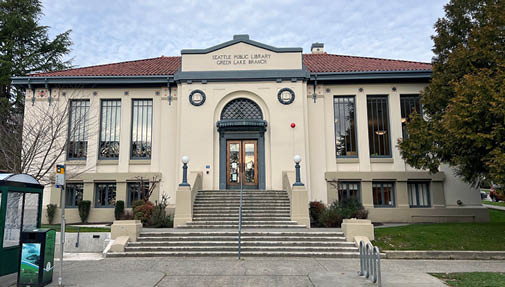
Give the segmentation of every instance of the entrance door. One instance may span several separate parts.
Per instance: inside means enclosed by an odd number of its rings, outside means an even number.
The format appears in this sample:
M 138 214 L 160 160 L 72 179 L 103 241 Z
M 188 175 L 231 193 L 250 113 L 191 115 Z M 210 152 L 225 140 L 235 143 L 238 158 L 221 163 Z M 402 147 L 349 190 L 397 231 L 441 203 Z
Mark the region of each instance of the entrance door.
M 242 179 L 244 188 L 258 188 L 258 157 L 257 140 L 227 140 L 227 188 L 239 188 L 241 184 Z

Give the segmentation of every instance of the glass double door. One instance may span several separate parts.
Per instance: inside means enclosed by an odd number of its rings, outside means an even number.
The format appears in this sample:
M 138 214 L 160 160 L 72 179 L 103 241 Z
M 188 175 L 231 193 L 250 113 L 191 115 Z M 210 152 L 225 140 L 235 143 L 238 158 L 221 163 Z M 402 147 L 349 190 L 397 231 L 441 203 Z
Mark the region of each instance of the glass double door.
M 239 188 L 242 182 L 243 186 L 247 188 L 258 188 L 258 155 L 257 140 L 227 140 L 227 188 Z

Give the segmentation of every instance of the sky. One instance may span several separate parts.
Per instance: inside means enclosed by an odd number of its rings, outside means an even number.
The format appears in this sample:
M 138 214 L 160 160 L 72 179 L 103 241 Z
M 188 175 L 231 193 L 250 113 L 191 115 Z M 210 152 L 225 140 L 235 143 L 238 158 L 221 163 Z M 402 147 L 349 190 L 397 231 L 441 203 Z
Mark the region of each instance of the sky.
M 301 47 L 305 53 L 310 53 L 310 45 L 315 42 L 324 42 L 326 52 L 334 54 L 362 56 L 430 62 L 432 57 L 434 25 L 437 19 L 444 16 L 443 6 L 449 1 L 433 0 L 396 0 L 330 1 L 260 0 L 256 1 L 186 0 L 169 1 L 153 0 L 43 0 L 43 14 L 39 23 L 50 27 L 49 33 L 51 37 L 70 29 L 73 46 L 69 57 L 74 65 L 78 67 L 165 56 L 179 56 L 181 49 L 197 49 L 210 47 L 229 40 L 236 34 L 249 34 L 252 40 L 278 47 Z

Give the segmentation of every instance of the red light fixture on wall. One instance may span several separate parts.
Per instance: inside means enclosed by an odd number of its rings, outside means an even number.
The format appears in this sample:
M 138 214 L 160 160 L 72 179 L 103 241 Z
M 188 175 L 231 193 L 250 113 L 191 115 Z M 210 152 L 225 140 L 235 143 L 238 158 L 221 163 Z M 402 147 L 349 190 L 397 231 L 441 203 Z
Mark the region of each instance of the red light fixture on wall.
M 295 128 L 296 126 L 296 124 L 294 122 L 290 124 L 291 128 Z

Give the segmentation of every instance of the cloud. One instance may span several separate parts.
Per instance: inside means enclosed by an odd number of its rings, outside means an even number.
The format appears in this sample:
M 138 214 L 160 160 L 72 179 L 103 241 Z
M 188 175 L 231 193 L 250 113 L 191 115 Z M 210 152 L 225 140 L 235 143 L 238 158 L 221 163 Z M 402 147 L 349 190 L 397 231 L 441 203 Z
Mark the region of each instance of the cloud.
M 180 55 L 180 50 L 188 48 L 205 48 L 231 39 L 234 34 L 248 33 L 253 40 L 280 47 L 301 47 L 308 53 L 313 42 L 323 42 L 328 53 L 412 60 L 430 62 L 431 56 L 433 25 L 436 19 L 443 16 L 443 6 L 448 1 L 417 1 L 383 1 L 379 0 L 361 1 L 263 1 L 210 1 L 206 0 L 156 1 L 152 0 L 124 1 L 115 0 L 107 1 L 89 0 L 43 1 L 45 15 L 41 19 L 41 24 L 50 26 L 51 37 L 72 28 L 71 36 L 74 43 L 70 57 L 74 58 L 74 65 L 84 66 L 161 56 Z

